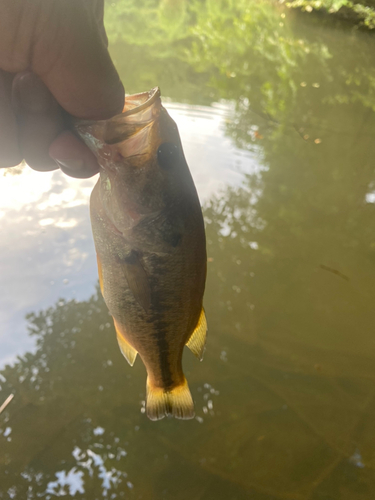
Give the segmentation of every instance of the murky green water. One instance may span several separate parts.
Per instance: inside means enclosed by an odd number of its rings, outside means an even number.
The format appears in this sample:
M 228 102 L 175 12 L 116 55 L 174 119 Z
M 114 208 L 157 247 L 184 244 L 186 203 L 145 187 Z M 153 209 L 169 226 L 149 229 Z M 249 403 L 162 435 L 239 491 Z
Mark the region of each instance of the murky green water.
M 370 500 L 375 484 L 375 37 L 317 17 L 302 16 L 266 2 L 245 0 L 141 0 L 119 0 L 107 6 L 107 21 L 112 53 L 129 93 L 160 85 L 169 111 L 178 123 L 187 156 L 204 207 L 208 245 L 209 267 L 205 306 L 210 329 L 204 362 L 199 364 L 188 350 L 184 356 L 185 370 L 196 405 L 197 418 L 192 421 L 148 421 L 144 413 L 145 371 L 139 360 L 131 370 L 117 347 L 112 321 L 96 288 L 95 258 L 88 217 L 88 195 L 95 180 L 71 180 L 58 173 L 42 174 L 26 170 L 0 178 L 0 271 L 0 405 L 12 392 L 14 399 L 0 416 L 0 498 L 32 499 L 65 496 L 81 499 L 214 500 Z

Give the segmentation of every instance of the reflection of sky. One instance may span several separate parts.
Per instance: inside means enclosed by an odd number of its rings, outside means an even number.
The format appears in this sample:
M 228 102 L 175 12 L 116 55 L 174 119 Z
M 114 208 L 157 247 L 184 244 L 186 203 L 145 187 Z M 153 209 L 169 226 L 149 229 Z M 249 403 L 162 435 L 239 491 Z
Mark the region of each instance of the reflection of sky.
M 186 157 L 194 179 L 202 203 L 208 199 L 212 194 L 216 193 L 227 184 L 239 184 L 242 179 L 242 174 L 255 170 L 258 165 L 250 153 L 237 149 L 229 138 L 225 137 L 225 121 L 231 109 L 227 104 L 216 104 L 212 108 L 174 103 L 165 103 L 168 112 L 178 125 Z
M 97 477 L 101 480 L 102 492 L 102 497 L 107 498 L 110 491 L 118 486 L 123 480 L 127 478 L 127 473 L 114 467 L 108 470 L 105 465 L 106 458 L 119 461 L 127 453 L 119 446 L 116 454 L 110 452 L 104 453 L 104 457 L 90 449 L 82 450 L 76 446 L 72 453 L 77 465 L 67 472 L 63 470 L 55 473 L 57 480 L 49 482 L 45 494 L 56 496 L 66 496 L 69 492 L 69 496 L 73 496 L 77 493 L 85 494 L 85 472 L 90 478 Z M 133 484 L 128 480 L 127 485 L 129 489 L 133 489 Z M 110 496 L 110 498 L 116 498 L 116 496 Z M 108 444 L 107 448 L 112 449 Z
M 0 364 L 29 349 L 32 345 L 32 340 L 26 335 L 24 314 L 50 306 L 60 297 L 65 297 L 82 299 L 88 296 L 92 291 L 96 281 L 95 260 L 93 254 L 93 245 L 89 227 L 88 198 L 95 181 L 94 179 L 82 180 L 69 179 L 58 171 L 44 174 L 35 172 L 26 167 L 20 175 L 15 176 L 7 175 L 1 178 L 0 189 L 0 211 L 4 214 L 0 219 L 0 229 L 2 236 L 0 243 L 0 271 L 1 275 L 0 292 Z
M 93 292 L 97 277 L 96 262 L 89 220 L 89 196 L 96 179 L 80 180 L 69 178 L 58 171 L 41 174 L 26 167 L 20 175 L 0 175 L 0 269 L 1 276 L 0 291 L 0 367 L 33 347 L 33 340 L 27 336 L 25 314 L 47 308 L 61 298 L 82 300 L 88 298 Z M 229 108 L 222 104 L 209 108 L 167 102 L 166 107 L 178 125 L 187 157 L 202 203 L 226 184 L 240 184 L 241 172 L 254 170 L 256 163 L 249 153 L 242 152 L 235 148 L 230 140 L 224 136 L 225 120 Z

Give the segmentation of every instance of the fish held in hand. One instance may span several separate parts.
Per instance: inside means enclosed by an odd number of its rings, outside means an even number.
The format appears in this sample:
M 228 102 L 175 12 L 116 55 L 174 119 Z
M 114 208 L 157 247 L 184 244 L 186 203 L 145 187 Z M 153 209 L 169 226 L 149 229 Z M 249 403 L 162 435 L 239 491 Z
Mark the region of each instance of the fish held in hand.
M 100 177 L 92 193 L 90 203 L 91 221 L 97 255 L 100 286 L 104 299 L 113 318 L 120 349 L 130 365 L 134 364 L 138 352 L 147 370 L 147 415 L 152 421 L 171 415 L 183 419 L 194 418 L 194 405 L 182 368 L 183 349 L 186 344 L 198 358 L 202 359 L 206 338 L 207 325 L 202 305 L 206 275 L 206 248 L 203 216 L 195 187 L 184 156 L 177 127 L 161 104 L 159 88 L 127 97 L 123 113 L 109 120 L 96 122 L 80 121 L 75 124 L 76 130 L 97 157 L 100 167 Z

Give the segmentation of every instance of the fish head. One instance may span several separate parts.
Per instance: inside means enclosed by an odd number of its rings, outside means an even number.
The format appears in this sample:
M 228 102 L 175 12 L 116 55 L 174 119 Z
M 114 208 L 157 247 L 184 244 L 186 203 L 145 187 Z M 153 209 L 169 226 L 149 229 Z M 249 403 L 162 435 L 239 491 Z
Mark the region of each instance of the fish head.
M 116 229 L 123 234 L 134 226 L 144 217 L 159 213 L 169 207 L 186 194 L 189 188 L 195 190 L 183 152 L 177 126 L 162 105 L 159 87 L 147 92 L 126 96 L 123 113 L 108 120 L 95 122 L 80 120 L 75 123 L 76 131 L 97 157 L 100 168 L 99 202 Z

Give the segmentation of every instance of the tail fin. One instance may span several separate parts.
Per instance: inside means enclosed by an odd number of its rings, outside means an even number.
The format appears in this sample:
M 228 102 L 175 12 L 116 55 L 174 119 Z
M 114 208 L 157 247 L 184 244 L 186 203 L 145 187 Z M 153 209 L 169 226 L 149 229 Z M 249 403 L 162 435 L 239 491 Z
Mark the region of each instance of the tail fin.
M 180 385 L 174 388 L 170 391 L 165 391 L 163 388 L 153 387 L 148 378 L 147 381 L 147 401 L 146 405 L 148 418 L 152 420 L 159 420 L 168 415 L 171 415 L 179 419 L 190 419 L 194 418 L 194 406 L 191 394 L 186 380 Z

